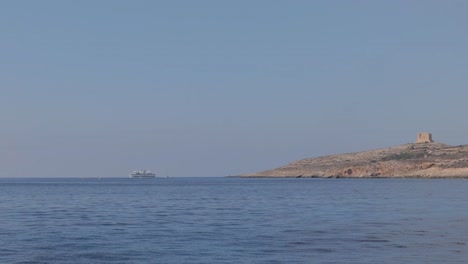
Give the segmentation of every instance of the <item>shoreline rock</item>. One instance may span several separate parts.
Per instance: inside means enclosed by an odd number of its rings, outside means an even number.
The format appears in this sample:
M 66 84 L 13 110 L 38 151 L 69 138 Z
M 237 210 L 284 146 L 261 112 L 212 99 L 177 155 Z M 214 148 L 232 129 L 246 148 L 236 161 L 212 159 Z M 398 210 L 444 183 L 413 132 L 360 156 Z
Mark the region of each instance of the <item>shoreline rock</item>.
M 429 143 L 412 143 L 386 148 L 353 153 L 349 153 L 310 158 L 296 161 L 282 167 L 250 174 L 246 174 L 240 175 L 240 177 L 297 178 L 468 178 L 468 145 L 452 146 L 440 143 L 431 142 Z

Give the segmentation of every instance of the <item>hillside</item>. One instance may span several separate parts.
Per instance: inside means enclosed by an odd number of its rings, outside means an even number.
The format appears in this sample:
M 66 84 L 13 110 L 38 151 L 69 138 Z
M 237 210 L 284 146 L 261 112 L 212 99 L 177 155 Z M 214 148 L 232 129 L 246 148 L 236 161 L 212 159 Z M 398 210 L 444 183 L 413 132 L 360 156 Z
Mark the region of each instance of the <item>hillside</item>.
M 413 143 L 387 148 L 354 153 L 341 154 L 300 160 L 278 168 L 256 173 L 241 175 L 241 177 L 311 177 L 334 178 L 345 177 L 349 178 L 408 177 L 423 177 L 427 178 L 456 177 L 468 177 L 468 145 L 456 146 L 452 146 L 440 143 Z

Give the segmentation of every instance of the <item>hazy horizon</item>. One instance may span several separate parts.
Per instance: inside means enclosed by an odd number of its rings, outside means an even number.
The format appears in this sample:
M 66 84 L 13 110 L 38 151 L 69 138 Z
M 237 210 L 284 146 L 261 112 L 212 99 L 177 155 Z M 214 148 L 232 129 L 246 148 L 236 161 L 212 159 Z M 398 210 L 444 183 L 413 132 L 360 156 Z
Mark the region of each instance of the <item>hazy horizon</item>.
M 414 142 L 418 132 L 431 132 L 435 141 L 455 145 L 468 144 L 468 124 L 463 122 L 468 106 L 464 101 L 468 94 L 466 73 L 468 69 L 467 1 L 461 1 L 234 1 L 61 1 L 46 0 L 42 1 L 11 1 L 3 3 L 0 12 L 0 43 L 2 62 L 0 66 L 0 119 L 2 123 L 0 142 L 0 177 L 126 177 L 132 170 L 149 169 L 160 175 L 179 176 L 228 176 L 270 169 L 300 159 L 344 152 L 354 152 Z

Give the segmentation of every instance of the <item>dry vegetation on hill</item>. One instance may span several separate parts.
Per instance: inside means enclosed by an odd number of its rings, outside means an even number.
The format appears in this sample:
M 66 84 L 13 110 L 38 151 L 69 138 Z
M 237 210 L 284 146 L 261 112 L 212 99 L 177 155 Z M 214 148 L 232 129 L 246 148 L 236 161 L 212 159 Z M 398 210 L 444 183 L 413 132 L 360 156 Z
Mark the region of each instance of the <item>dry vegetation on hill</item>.
M 241 175 L 241 177 L 315 177 L 332 178 L 347 177 L 351 178 L 390 177 L 424 177 L 429 178 L 452 177 L 468 177 L 468 145 L 456 146 L 452 146 L 440 143 L 415 143 L 386 148 L 355 153 L 341 154 L 300 160 L 278 168 L 251 174 Z

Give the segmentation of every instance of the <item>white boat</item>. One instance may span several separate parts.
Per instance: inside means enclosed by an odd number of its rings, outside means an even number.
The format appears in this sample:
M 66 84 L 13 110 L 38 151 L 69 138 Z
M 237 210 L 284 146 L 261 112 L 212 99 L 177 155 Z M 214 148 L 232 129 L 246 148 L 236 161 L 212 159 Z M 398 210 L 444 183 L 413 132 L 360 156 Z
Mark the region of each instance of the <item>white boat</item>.
M 130 178 L 154 178 L 156 175 L 150 171 L 148 170 L 137 170 L 135 171 L 134 171 L 130 174 L 129 175 Z

